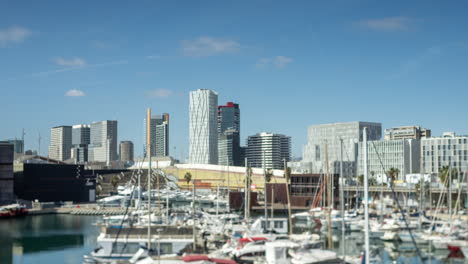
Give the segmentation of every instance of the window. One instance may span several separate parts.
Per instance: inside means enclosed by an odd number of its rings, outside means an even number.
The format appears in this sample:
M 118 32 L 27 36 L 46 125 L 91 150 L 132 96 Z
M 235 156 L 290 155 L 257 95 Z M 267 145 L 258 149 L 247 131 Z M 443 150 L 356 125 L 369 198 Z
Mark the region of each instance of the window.
M 169 254 L 173 253 L 172 244 L 173 243 L 160 243 L 160 253 L 161 255 L 165 254 Z
M 139 243 L 127 243 L 121 242 L 123 243 L 116 242 L 118 243 L 113 243 L 112 252 L 112 253 L 117 254 L 132 254 L 136 253 L 139 249 L 140 247 Z
M 315 145 L 315 157 L 316 161 L 320 161 L 320 147 L 319 145 Z
M 274 227 L 277 228 L 283 228 L 283 221 L 274 221 Z

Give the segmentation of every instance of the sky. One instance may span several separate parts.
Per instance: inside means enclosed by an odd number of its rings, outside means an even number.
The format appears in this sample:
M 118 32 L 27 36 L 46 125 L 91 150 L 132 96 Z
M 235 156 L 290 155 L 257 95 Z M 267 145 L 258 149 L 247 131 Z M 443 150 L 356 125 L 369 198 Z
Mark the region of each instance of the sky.
M 241 106 L 241 139 L 244 144 L 247 136 L 266 131 L 292 136 L 292 157 L 302 157 L 302 147 L 307 141 L 307 127 L 316 124 L 353 121 L 381 122 L 384 128 L 406 125 L 419 125 L 431 129 L 434 136 L 453 130 L 458 134 L 468 134 L 468 29 L 468 1 L 335 1 L 278 1 L 260 0 L 238 1 L 6 1 L 0 3 L 0 139 L 19 138 L 25 128 L 25 149 L 38 149 L 39 133 L 41 137 L 41 154 L 47 155 L 51 126 L 85 124 L 93 121 L 118 120 L 118 140 L 132 140 L 135 144 L 136 157 L 142 154 L 143 124 L 146 108 L 151 107 L 153 114 L 170 113 L 170 154 L 184 161 L 188 155 L 188 116 L 189 92 L 198 89 L 210 89 L 218 92 L 220 106 L 231 100 Z

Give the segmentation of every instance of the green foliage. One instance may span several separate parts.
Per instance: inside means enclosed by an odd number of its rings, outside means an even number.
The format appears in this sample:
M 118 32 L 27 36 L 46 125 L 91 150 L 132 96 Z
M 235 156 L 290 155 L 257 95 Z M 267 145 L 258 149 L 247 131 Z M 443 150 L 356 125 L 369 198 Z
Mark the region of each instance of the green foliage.
M 187 184 L 189 184 L 191 182 L 192 178 L 192 176 L 190 172 L 186 172 L 188 173 L 185 173 L 184 178 Z
M 387 175 L 393 185 L 393 182 L 397 179 L 400 172 L 399 169 L 395 168 L 391 168 L 387 171 Z
M 449 183 L 450 182 L 446 179 L 448 178 L 450 174 L 450 170 L 449 166 L 443 166 L 439 171 L 439 178 L 442 184 L 444 184 L 444 186 L 448 187 Z M 453 179 L 458 178 L 458 170 L 454 168 L 452 168 L 451 178 L 453 182 Z
M 265 180 L 269 183 L 271 181 L 273 174 L 273 173 L 272 169 L 267 169 L 265 172 Z
M 364 175 L 359 175 L 358 178 L 358 183 L 361 185 L 363 185 L 364 181 Z

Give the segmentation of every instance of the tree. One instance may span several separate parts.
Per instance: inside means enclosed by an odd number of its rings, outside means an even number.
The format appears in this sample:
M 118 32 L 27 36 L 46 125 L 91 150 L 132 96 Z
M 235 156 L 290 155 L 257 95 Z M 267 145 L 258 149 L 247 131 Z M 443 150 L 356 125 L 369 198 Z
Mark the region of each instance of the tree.
M 446 187 L 448 187 L 449 183 L 450 182 L 446 179 L 449 177 L 450 171 L 450 167 L 448 166 L 444 166 L 440 169 L 439 170 L 439 178 L 442 184 Z M 458 177 L 458 171 L 456 168 L 452 168 L 451 178 L 453 182 L 453 179 Z
M 363 185 L 364 181 L 364 174 L 363 176 L 362 174 L 358 176 L 358 183 L 361 185 Z
M 393 182 L 397 179 L 400 172 L 399 169 L 395 168 L 391 167 L 393 168 L 391 168 L 387 171 L 387 175 L 390 180 L 390 181 L 393 186 Z
M 192 176 L 190 172 L 186 172 L 184 176 L 184 178 L 187 184 L 189 184 L 191 182 L 192 178 Z
M 269 182 L 271 181 L 273 174 L 273 173 L 272 169 L 266 169 L 265 174 L 265 178 L 266 182 L 270 183 Z

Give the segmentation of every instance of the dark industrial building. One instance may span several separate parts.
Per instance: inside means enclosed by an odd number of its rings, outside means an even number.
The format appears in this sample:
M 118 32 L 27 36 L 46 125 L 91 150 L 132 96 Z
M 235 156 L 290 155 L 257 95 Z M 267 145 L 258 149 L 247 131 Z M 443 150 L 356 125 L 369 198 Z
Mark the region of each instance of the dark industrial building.
M 85 171 L 83 165 L 49 164 L 23 163 L 22 170 L 18 168 L 15 174 L 15 181 L 14 188 L 15 194 L 18 198 L 32 201 L 37 199 L 42 202 L 73 201 L 74 202 L 94 202 L 96 197 L 96 185 L 95 178 L 92 171 Z
M 14 200 L 13 191 L 13 167 L 14 149 L 14 145 L 7 142 L 0 142 L 0 205 L 9 203 Z

